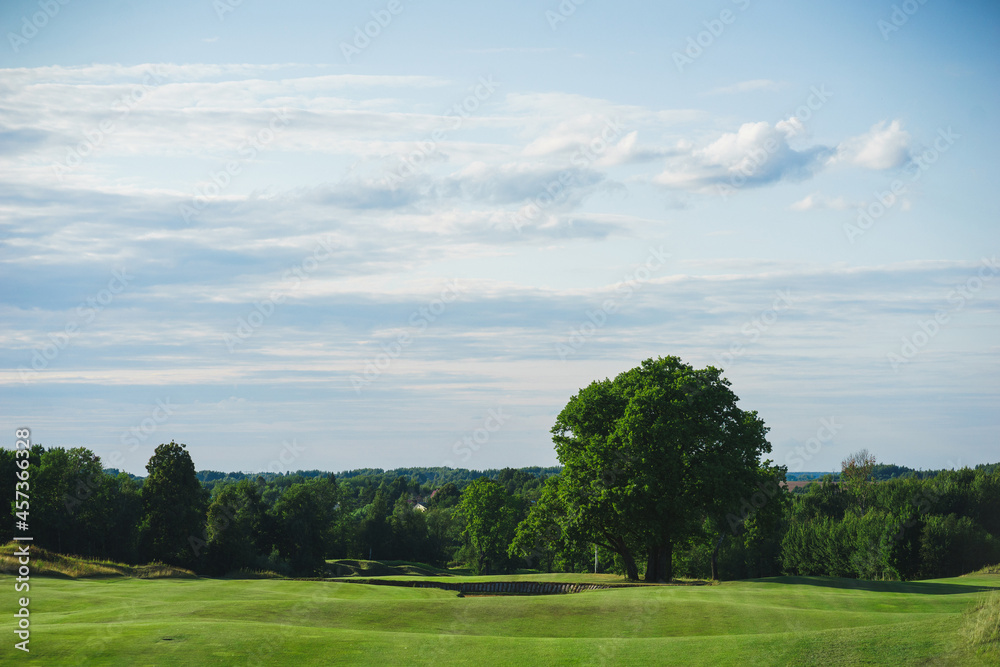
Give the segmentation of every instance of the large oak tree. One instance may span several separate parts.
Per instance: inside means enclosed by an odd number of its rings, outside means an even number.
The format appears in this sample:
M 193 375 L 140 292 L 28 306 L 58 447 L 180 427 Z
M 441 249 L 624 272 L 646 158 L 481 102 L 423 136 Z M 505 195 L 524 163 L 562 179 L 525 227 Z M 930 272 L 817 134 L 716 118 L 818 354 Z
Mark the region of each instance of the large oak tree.
M 552 429 L 557 455 L 564 467 L 561 493 L 568 511 L 562 521 L 568 533 L 583 536 L 620 554 L 629 579 L 638 579 L 637 556 L 645 555 L 647 581 L 671 580 L 673 546 L 701 532 L 705 516 L 720 515 L 739 507 L 741 500 L 753 494 L 762 467 L 761 456 L 772 450 L 765 437 L 768 429 L 754 411 L 741 410 L 727 380 L 717 368 L 694 369 L 675 356 L 648 360 L 611 380 L 596 381 L 569 400 Z

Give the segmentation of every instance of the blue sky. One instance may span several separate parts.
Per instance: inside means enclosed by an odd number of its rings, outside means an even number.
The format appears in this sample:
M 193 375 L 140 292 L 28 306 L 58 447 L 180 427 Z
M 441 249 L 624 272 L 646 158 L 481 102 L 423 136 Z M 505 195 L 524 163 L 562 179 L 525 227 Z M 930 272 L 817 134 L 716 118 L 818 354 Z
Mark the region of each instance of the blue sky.
M 270 470 L 451 465 L 476 468 L 556 464 L 548 429 L 577 389 L 661 354 L 724 369 L 745 409 L 756 410 L 769 426 L 774 460 L 794 470 L 834 470 L 848 454 L 866 447 L 881 461 L 934 469 L 1000 460 L 1000 265 L 995 196 L 1000 8 L 989 2 L 668 2 L 348 3 L 185 0 L 170 2 L 4 2 L 0 24 L 0 425 L 6 433 L 27 425 L 43 445 L 89 446 L 108 463 L 139 474 L 157 443 L 187 442 L 198 469 Z

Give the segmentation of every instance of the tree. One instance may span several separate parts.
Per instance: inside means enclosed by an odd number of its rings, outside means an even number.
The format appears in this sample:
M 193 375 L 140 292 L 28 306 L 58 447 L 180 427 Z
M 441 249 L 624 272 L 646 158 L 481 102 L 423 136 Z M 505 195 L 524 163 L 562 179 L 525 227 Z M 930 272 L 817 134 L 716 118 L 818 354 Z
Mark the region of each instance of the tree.
M 37 467 L 33 472 L 31 509 L 36 529 L 36 541 L 39 545 L 64 553 L 96 555 L 95 541 L 101 533 L 102 516 L 107 508 L 92 496 L 101 486 L 104 475 L 99 457 L 86 448 L 65 449 L 55 446 L 40 454 Z
M 529 567 L 543 569 L 548 572 L 559 571 L 573 572 L 588 571 L 593 565 L 595 544 L 588 541 L 583 531 L 576 530 L 570 519 L 561 476 L 553 476 L 546 479 L 542 486 L 538 499 L 532 504 L 526 518 L 519 523 L 514 538 L 508 549 L 509 556 L 523 558 Z M 612 560 L 605 551 L 602 562 Z
M 296 572 L 312 574 L 321 571 L 325 563 L 325 557 L 330 550 L 338 498 L 337 485 L 325 479 L 291 485 L 279 498 L 272 509 L 277 522 L 280 537 L 279 551 L 282 557 L 287 559 Z
M 207 494 L 196 477 L 194 465 L 185 445 L 172 442 L 158 446 L 146 466 L 148 474 L 141 491 L 143 510 L 143 522 L 141 528 L 141 550 L 143 558 L 193 568 L 197 561 L 196 550 L 205 531 Z
M 877 462 L 875 456 L 869 453 L 867 449 L 862 449 L 842 461 L 841 479 L 847 491 L 856 497 L 862 514 L 866 512 L 869 506 L 869 497 L 871 492 L 872 476 Z
M 546 480 L 540 499 L 531 508 L 527 516 L 517 527 L 515 536 L 508 548 L 509 555 L 523 557 L 527 562 L 529 567 L 538 567 L 548 572 L 553 571 L 554 561 L 563 544 L 560 519 L 565 516 L 565 509 L 559 495 L 559 477 L 552 477 Z
M 206 542 L 208 547 L 207 556 L 209 570 L 217 574 L 224 574 L 233 570 L 258 567 L 270 551 L 268 519 L 258 485 L 245 478 L 236 484 L 228 484 L 216 495 L 208 509 Z
M 429 553 L 427 527 L 424 512 L 415 510 L 406 493 L 400 495 L 395 504 L 391 515 L 388 520 L 392 536 L 392 554 L 394 559 L 426 562 L 432 559 L 433 555 Z
M 365 508 L 363 520 L 359 531 L 360 545 L 363 550 L 362 557 L 386 559 L 386 552 L 391 536 L 391 527 L 388 521 L 390 510 L 383 484 L 376 492 L 372 502 Z
M 621 556 L 629 579 L 639 578 L 634 554 L 645 552 L 647 581 L 670 581 L 674 545 L 702 532 L 705 515 L 723 515 L 726 508 L 738 508 L 742 499 L 752 495 L 762 467 L 760 456 L 772 450 L 765 437 L 767 429 L 755 412 L 738 409 L 736 397 L 720 370 L 712 367 L 696 370 L 676 357 L 646 359 L 641 365 L 610 380 L 595 382 L 575 395 L 559 415 L 552 430 L 558 458 L 564 466 L 564 497 L 568 506 L 567 527 L 583 533 L 589 541 L 606 547 Z
M 522 509 L 520 501 L 516 498 L 509 495 L 500 484 L 490 478 L 479 478 L 466 487 L 463 492 L 459 510 L 467 522 L 463 535 L 468 541 L 475 555 L 474 569 L 478 574 L 488 573 L 498 565 L 507 569 L 508 563 L 508 547 L 513 540 Z
M 745 554 L 757 553 L 759 547 L 777 533 L 790 508 L 791 502 L 790 495 L 784 487 L 787 470 L 785 466 L 772 466 L 770 461 L 764 461 L 757 472 L 759 478 L 755 492 L 748 498 L 742 498 L 738 514 L 727 511 L 725 517 L 711 512 L 706 523 L 713 528 L 712 533 L 716 538 L 710 561 L 712 580 L 719 580 L 719 553 L 727 537 L 731 534 L 741 542 L 741 547 Z M 776 541 L 772 546 L 778 551 Z M 722 508 L 716 505 L 715 512 Z
M 430 497 L 430 506 L 435 508 L 454 507 L 459 501 L 461 495 L 456 485 L 452 482 L 448 482 L 439 488 L 434 490 Z

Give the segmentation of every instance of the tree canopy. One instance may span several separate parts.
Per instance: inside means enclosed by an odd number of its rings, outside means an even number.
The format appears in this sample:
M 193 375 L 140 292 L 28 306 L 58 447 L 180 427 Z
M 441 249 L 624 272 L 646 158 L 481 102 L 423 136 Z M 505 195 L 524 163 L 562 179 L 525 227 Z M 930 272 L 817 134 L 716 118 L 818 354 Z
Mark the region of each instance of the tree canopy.
M 140 529 L 141 537 L 141 551 L 144 557 L 187 567 L 193 567 L 197 558 L 196 550 L 200 536 L 204 535 L 208 494 L 202 487 L 196 476 L 193 462 L 184 445 L 172 442 L 158 446 L 146 466 L 148 474 L 142 489 L 143 521 Z
M 768 429 L 754 411 L 742 411 L 720 370 L 712 367 L 696 370 L 675 356 L 648 360 L 611 380 L 596 381 L 570 399 L 552 429 L 557 455 L 564 466 L 561 493 L 567 512 L 562 522 L 566 532 L 612 550 L 622 558 L 628 578 L 638 579 L 637 553 L 647 556 L 646 579 L 653 581 L 671 580 L 673 546 L 699 532 L 708 516 L 721 516 L 738 508 L 742 498 L 752 495 L 764 465 L 760 457 L 772 449 L 765 436 Z
M 472 548 L 475 559 L 473 565 L 476 572 L 488 574 L 495 568 L 509 569 L 508 554 L 508 547 L 513 540 L 520 517 L 521 503 L 509 494 L 501 484 L 494 480 L 481 477 L 464 489 L 459 507 L 460 514 L 467 521 L 463 534 Z

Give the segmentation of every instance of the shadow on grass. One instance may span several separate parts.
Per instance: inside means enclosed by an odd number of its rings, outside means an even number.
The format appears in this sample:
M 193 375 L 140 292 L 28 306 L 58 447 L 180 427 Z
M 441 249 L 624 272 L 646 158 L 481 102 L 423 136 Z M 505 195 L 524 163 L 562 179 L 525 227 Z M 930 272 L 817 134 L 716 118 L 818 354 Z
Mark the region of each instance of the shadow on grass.
M 383 561 L 351 559 L 326 560 L 326 572 L 328 576 L 344 577 L 357 576 L 411 576 L 434 577 L 466 576 L 472 574 L 471 570 L 460 568 L 445 569 L 427 564 L 408 561 Z
M 755 582 L 802 585 L 849 590 L 860 590 L 884 593 L 890 592 L 910 594 L 946 595 L 986 592 L 1000 590 L 1000 586 L 967 585 L 919 581 L 902 582 L 898 581 L 877 581 L 830 577 L 785 576 L 751 580 Z

